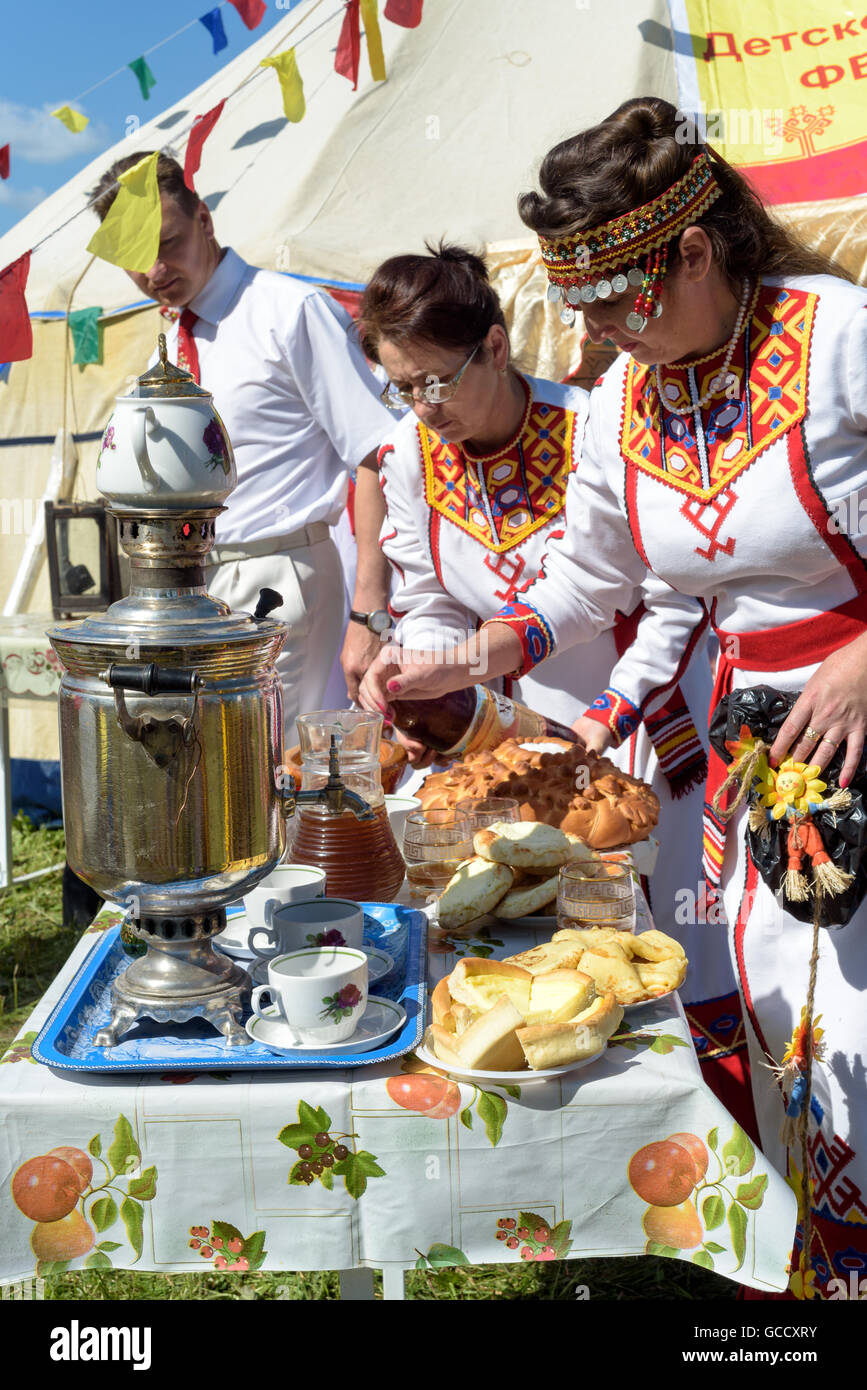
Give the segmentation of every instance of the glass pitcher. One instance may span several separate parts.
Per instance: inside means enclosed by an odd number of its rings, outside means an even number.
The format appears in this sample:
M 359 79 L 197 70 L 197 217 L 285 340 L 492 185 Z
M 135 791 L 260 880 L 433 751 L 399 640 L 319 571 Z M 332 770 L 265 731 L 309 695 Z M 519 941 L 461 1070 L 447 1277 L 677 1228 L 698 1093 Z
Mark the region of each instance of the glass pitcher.
M 381 716 L 363 711 L 334 710 L 308 713 L 297 718 L 302 768 L 301 793 L 319 791 L 328 781 L 332 738 L 337 745 L 340 777 L 347 791 L 357 794 L 375 811 L 372 820 L 360 820 L 349 808 L 335 815 L 324 802 L 298 803 L 293 836 L 286 860 L 316 866 L 326 871 L 326 895 L 360 901 L 391 901 L 403 882 L 406 867 L 389 823 L 382 786 L 379 755 L 383 721 Z

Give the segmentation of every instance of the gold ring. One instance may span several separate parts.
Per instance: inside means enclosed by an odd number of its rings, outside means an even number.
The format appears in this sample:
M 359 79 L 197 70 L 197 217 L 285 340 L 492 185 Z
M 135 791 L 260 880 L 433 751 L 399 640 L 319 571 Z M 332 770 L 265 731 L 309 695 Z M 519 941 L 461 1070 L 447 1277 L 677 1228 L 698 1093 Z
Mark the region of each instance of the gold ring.
M 805 736 L 815 743 L 822 740 L 824 736 L 810 726 L 807 726 L 804 732 Z

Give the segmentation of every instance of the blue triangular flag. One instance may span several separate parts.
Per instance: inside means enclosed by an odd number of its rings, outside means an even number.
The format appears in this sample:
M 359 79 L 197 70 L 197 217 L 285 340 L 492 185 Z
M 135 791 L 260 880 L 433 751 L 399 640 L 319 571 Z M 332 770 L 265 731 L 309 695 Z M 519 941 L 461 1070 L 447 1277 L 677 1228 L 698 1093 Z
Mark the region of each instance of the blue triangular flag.
M 11 362 L 7 362 L 0 364 L 0 381 L 5 382 L 9 380 Z
M 211 34 L 213 41 L 213 53 L 216 54 L 229 45 L 225 32 L 220 8 L 216 8 L 199 17 L 201 22 Z

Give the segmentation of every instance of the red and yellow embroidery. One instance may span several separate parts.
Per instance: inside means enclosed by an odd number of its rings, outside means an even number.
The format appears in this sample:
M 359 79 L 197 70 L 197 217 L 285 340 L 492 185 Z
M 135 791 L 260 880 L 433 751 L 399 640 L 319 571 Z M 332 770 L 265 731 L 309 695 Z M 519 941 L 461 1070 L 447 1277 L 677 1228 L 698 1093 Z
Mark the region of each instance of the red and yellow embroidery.
M 417 429 L 423 461 L 425 496 L 428 506 L 491 550 L 502 553 L 523 542 L 530 535 L 546 525 L 564 508 L 566 483 L 572 466 L 574 413 L 566 408 L 529 399 L 519 434 L 502 451 L 477 459 L 466 455 L 459 445 L 447 443 L 418 423 Z M 486 495 L 494 528 L 492 533 L 483 495 Z
M 696 439 L 694 416 L 660 412 L 655 370 L 631 361 L 625 375 L 621 451 L 625 462 L 708 504 L 777 439 L 798 424 L 806 413 L 810 340 L 817 296 L 796 290 L 760 285 L 748 327 L 738 344 L 730 369 L 738 388 L 702 411 L 702 430 Z M 660 375 L 663 394 L 670 405 L 684 409 L 690 402 L 689 380 L 691 373 L 698 397 L 707 391 L 722 362 L 722 351 L 689 366 L 662 367 Z

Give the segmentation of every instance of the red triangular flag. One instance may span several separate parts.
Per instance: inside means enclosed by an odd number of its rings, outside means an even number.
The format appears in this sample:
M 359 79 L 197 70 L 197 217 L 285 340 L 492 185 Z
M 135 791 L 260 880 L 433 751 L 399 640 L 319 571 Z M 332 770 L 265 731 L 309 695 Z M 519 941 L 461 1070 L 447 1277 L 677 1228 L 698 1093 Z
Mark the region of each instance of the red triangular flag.
M 9 178 L 10 166 L 10 144 L 0 147 L 0 178 L 5 179 Z
M 25 298 L 25 291 L 30 265 L 30 251 L 0 271 L 0 362 L 24 361 L 32 356 L 32 328 Z
M 422 16 L 423 0 L 387 0 L 383 13 L 386 20 L 403 27 L 412 28 L 416 27 L 420 24 Z
M 263 0 L 229 0 L 240 16 L 247 28 L 251 30 L 256 28 L 262 20 L 267 8 Z
M 335 58 L 335 70 L 353 83 L 353 90 L 357 90 L 360 58 L 360 0 L 347 0 L 345 14 L 338 42 Z
M 202 147 L 217 122 L 225 104 L 225 99 L 204 114 L 196 117 L 188 139 L 184 165 L 184 181 L 189 190 L 195 193 L 194 177 L 200 167 Z

